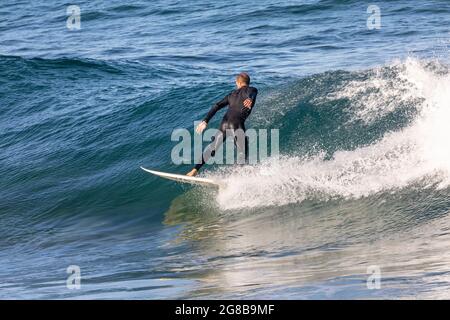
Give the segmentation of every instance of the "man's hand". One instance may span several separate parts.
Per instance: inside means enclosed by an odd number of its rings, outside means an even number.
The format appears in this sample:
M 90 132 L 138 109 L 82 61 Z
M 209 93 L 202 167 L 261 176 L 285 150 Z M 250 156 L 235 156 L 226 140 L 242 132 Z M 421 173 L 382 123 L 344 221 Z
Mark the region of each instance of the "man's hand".
M 250 109 L 253 102 L 252 99 L 248 98 L 243 102 L 243 103 L 246 108 Z
M 199 135 L 200 134 L 204 131 L 207 126 L 207 122 L 203 121 L 196 127 L 196 131 Z

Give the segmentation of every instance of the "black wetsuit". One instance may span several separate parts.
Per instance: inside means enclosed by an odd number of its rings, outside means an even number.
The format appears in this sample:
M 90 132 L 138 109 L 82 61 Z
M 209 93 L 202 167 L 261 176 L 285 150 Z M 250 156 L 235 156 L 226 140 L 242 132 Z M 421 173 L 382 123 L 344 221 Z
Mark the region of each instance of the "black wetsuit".
M 245 153 L 245 160 L 248 156 L 248 139 L 238 139 L 235 134 L 237 129 L 241 129 L 241 132 L 245 132 L 245 127 L 244 123 L 250 114 L 255 104 L 256 98 L 258 92 L 256 88 L 248 86 L 245 86 L 233 91 L 213 106 L 203 120 L 208 123 L 217 111 L 228 105 L 228 110 L 224 116 L 220 125 L 218 133 L 214 137 L 214 141 L 205 150 L 202 157 L 202 162 L 194 166 L 197 170 L 201 168 L 209 158 L 210 156 L 214 156 L 216 151 L 225 140 L 228 137 L 232 136 L 239 153 Z M 251 109 L 244 107 L 243 103 L 249 97 L 252 101 Z

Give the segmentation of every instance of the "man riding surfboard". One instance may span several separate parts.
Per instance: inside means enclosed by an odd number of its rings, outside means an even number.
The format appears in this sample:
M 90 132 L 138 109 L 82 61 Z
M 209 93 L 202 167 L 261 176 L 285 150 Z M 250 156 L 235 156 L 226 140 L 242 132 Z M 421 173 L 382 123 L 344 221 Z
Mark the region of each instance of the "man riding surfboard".
M 233 138 L 238 152 L 245 153 L 245 160 L 248 156 L 248 142 L 247 138 L 243 139 L 238 139 L 236 134 L 238 131 L 246 133 L 244 124 L 255 104 L 256 98 L 258 91 L 256 88 L 250 86 L 250 76 L 243 72 L 236 76 L 235 82 L 237 89 L 230 93 L 212 107 L 204 119 L 196 128 L 196 132 L 200 134 L 205 130 L 211 118 L 221 109 L 227 106 L 229 107 L 221 122 L 218 133 L 214 137 L 214 141 L 207 147 L 203 153 L 201 162 L 196 165 L 186 176 L 195 176 L 201 168 L 211 156 L 214 156 L 216 151 L 227 138 Z

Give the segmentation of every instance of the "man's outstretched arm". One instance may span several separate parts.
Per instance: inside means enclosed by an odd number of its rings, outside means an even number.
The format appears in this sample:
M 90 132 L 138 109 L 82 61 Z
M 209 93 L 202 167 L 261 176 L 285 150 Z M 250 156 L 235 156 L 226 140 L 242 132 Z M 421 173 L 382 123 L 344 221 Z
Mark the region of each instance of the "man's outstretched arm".
M 210 110 L 206 116 L 201 123 L 197 126 L 196 131 L 199 134 L 203 132 L 211 118 L 217 113 L 217 111 L 223 108 L 229 104 L 228 95 L 227 95 L 220 101 L 215 104 Z
M 228 97 L 228 95 L 227 95 L 220 101 L 215 104 L 210 110 L 206 116 L 203 120 L 203 122 L 204 120 L 207 124 L 210 120 L 217 112 L 218 111 L 223 108 L 229 104 Z

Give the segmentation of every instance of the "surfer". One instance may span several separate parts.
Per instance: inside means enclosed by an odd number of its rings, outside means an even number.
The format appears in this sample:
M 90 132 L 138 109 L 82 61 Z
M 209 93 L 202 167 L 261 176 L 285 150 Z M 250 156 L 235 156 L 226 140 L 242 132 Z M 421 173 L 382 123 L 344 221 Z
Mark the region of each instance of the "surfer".
M 246 160 L 248 157 L 248 141 L 247 137 L 239 138 L 239 133 L 245 133 L 245 127 L 244 123 L 250 114 L 255 104 L 256 98 L 258 92 L 256 88 L 250 86 L 250 76 L 243 72 L 236 76 L 235 82 L 237 89 L 230 93 L 212 107 L 204 119 L 196 128 L 196 132 L 200 134 L 205 130 L 211 118 L 221 109 L 227 106 L 229 107 L 221 122 L 218 132 L 214 137 L 213 142 L 207 147 L 203 153 L 201 163 L 196 164 L 194 168 L 186 176 L 195 176 L 201 168 L 211 156 L 214 156 L 216 151 L 227 138 L 233 138 L 238 152 L 242 155 L 243 152 Z

